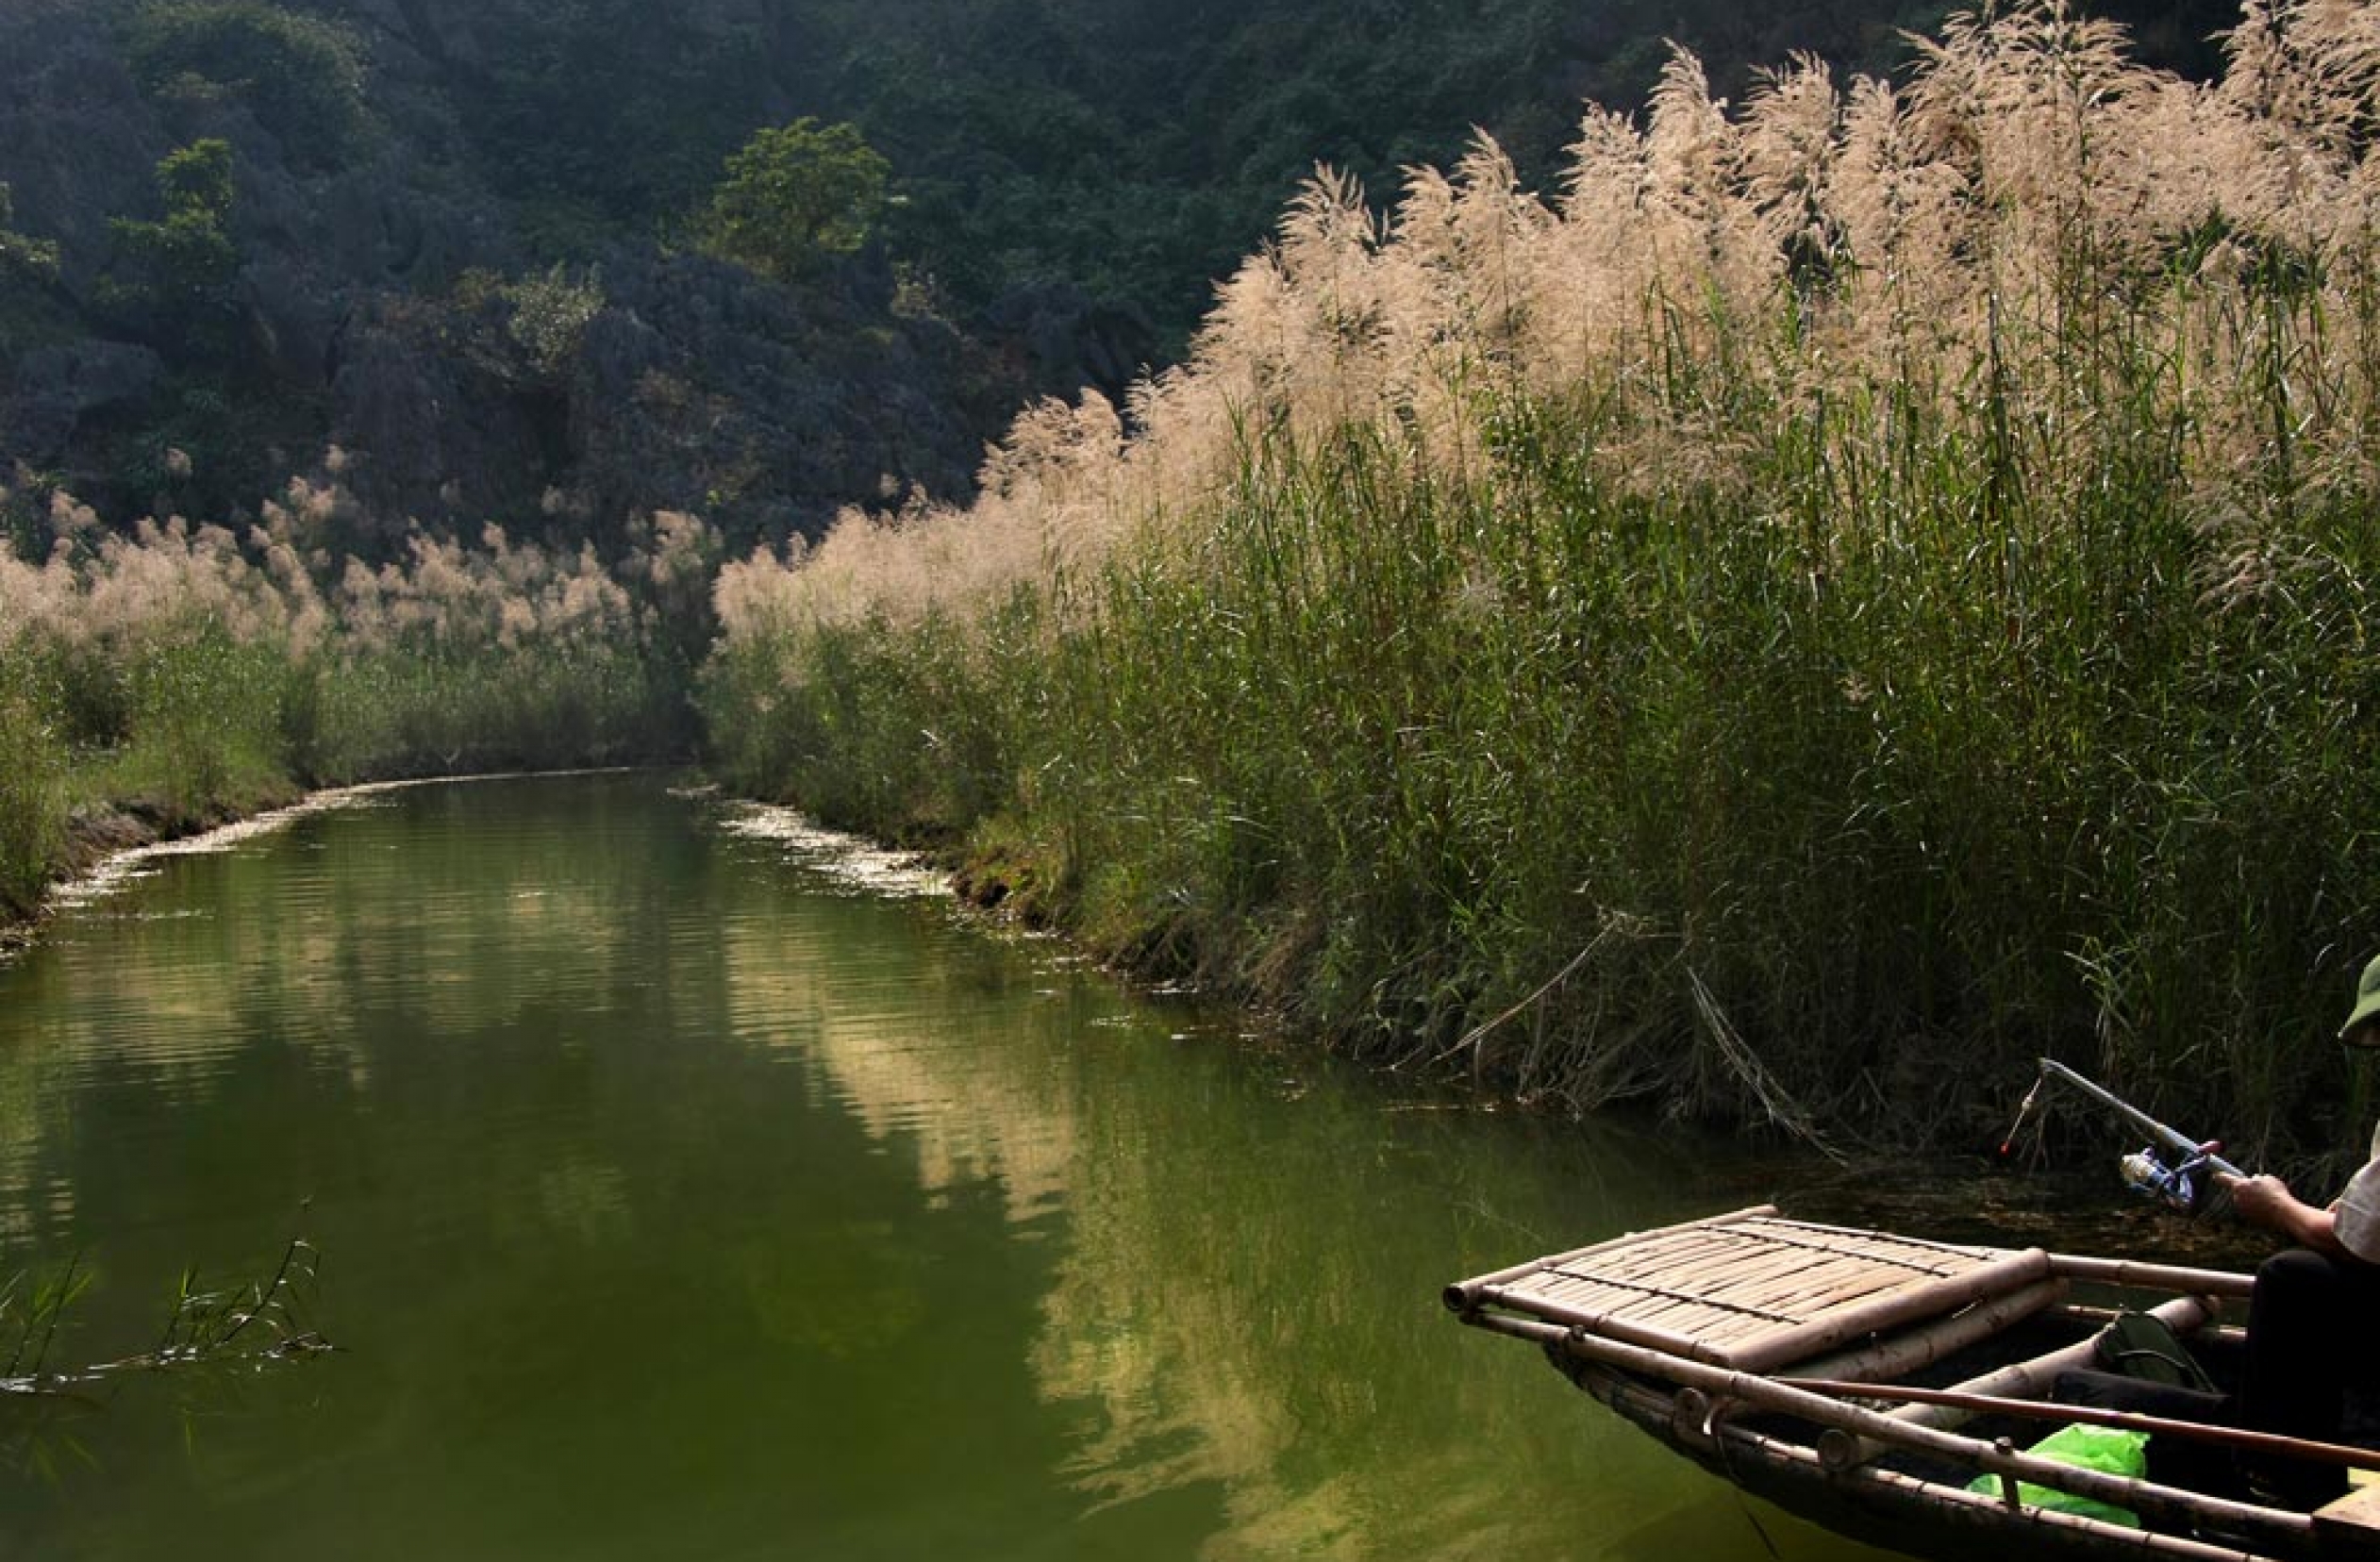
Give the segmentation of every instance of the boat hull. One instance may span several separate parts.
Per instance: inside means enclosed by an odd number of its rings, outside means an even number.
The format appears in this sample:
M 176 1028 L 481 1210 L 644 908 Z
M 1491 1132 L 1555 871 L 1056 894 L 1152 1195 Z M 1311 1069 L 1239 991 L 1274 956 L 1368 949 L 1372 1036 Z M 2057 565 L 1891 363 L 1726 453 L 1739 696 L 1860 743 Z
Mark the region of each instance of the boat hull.
M 2003 1502 L 1873 1467 L 1830 1472 L 1813 1448 L 1720 1421 L 1706 1432 L 1680 1415 L 1676 1393 L 1591 1369 L 1565 1374 L 1621 1418 L 1710 1472 L 1795 1516 L 1860 1542 L 1941 1562 L 2009 1562 L 2010 1558 L 2072 1559 L 2076 1562 L 2139 1562 L 2145 1557 L 2171 1557 L 2194 1562 L 2293 1562 L 2338 1555 L 2332 1551 L 2255 1549 L 2212 1537 L 2186 1537 L 2159 1535 L 2031 1506 L 2012 1509 Z
M 2172 1352 L 2237 1364 L 2239 1332 L 2220 1325 L 2222 1306 L 2251 1295 L 2253 1276 L 2132 1260 L 1974 1247 L 1788 1220 L 1766 1206 L 1605 1240 L 1453 1284 L 1442 1299 L 1463 1323 L 1537 1345 L 1568 1378 L 1632 1424 L 1735 1485 L 1835 1532 L 1919 1557 L 2173 1558 L 2178 1562 L 2380 1558 L 2378 1489 L 2307 1513 L 2237 1488 L 2229 1460 L 2288 1458 L 2380 1471 L 2380 1454 L 2365 1447 L 2275 1437 L 2192 1414 L 2072 1404 L 2060 1399 L 2069 1374 L 2140 1358 L 2143 1331 Z M 2206 1489 L 2076 1464 L 2047 1435 L 2081 1422 L 2184 1446 Z M 2116 1309 L 2070 1297 L 2070 1287 L 2158 1299 L 2123 1306 L 2143 1316 L 2115 1330 Z

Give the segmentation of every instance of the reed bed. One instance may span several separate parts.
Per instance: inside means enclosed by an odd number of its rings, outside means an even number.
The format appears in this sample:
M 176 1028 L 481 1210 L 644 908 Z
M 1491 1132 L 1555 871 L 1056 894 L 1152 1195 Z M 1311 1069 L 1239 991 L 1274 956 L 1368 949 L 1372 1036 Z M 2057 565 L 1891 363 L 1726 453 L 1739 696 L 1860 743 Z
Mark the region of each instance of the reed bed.
M 399 557 L 373 565 L 331 545 L 358 521 L 335 477 L 293 481 L 243 534 L 175 517 L 111 533 L 91 510 L 60 493 L 48 506 L 48 551 L 37 561 L 0 549 L 0 914 L 27 912 L 72 853 L 74 816 L 125 806 L 170 832 L 250 811 L 307 785 L 487 769 L 577 765 L 691 752 L 690 646 L 706 637 L 711 532 L 694 517 L 662 514 L 643 523 L 616 560 L 511 539 L 495 526 L 466 541 L 414 533 Z
M 2369 584 L 2380 575 L 2372 435 L 2380 424 L 2378 9 L 2316 1 L 2245 8 L 2222 80 L 2190 85 L 2133 65 L 2117 32 L 2045 4 L 1953 20 L 1905 83 L 1839 82 L 1800 59 L 1730 114 L 1680 55 L 1641 124 L 1590 110 L 1558 192 L 1525 191 L 1490 143 L 1449 173 L 1417 169 L 1388 215 L 1325 173 L 1222 292 L 1190 358 L 1128 402 L 1037 408 L 994 456 L 974 506 L 848 518 L 816 546 L 724 567 L 705 706 L 727 775 L 863 828 L 961 841 L 1109 953 L 1271 1002 L 1369 1055 L 1583 1109 L 1623 1100 L 1816 1135 L 1956 1135 L 2000 1115 L 2037 1051 L 2054 1051 L 2259 1151 L 2325 1150 L 2364 1107 L 2328 1033 L 2380 930 Z

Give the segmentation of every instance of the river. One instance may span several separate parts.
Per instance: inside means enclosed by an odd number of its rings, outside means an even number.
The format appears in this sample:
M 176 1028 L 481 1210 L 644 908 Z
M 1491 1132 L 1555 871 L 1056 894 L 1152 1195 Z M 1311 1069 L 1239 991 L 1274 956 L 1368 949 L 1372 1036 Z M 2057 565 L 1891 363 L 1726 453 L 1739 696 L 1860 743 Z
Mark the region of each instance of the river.
M 375 791 L 204 853 L 169 856 L 67 911 L 0 972 L 0 1271 L 76 1264 L 92 1282 L 46 1354 L 52 1367 L 138 1353 L 155 1340 L 186 1265 L 217 1281 L 266 1274 L 294 1235 L 322 1255 L 300 1316 L 339 1349 L 267 1369 L 116 1374 L 71 1403 L 1 1406 L 0 1556 L 63 1559 L 1117 1558 L 1850 1558 L 1869 1555 L 1736 1493 L 1608 1417 L 1521 1345 L 1458 1328 L 1436 1300 L 1445 1281 L 1602 1236 L 1751 1202 L 1725 1147 L 1625 1126 L 1562 1123 L 1476 1108 L 1270 1039 L 1235 1012 L 1127 990 L 1049 942 L 994 930 L 917 883 L 751 810 L 635 775 L 503 780 Z

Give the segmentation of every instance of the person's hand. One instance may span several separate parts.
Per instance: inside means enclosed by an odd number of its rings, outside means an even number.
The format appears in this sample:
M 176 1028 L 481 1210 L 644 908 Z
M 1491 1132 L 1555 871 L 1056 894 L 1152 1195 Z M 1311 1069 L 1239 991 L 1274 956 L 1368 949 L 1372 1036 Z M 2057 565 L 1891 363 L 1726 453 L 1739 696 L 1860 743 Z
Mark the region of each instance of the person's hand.
M 2220 1172 L 2217 1181 L 2230 1195 L 2234 1207 L 2242 1218 L 2258 1224 L 2275 1228 L 2286 1228 L 2289 1215 L 2300 1204 L 2282 1179 L 2268 1172 L 2241 1178 Z

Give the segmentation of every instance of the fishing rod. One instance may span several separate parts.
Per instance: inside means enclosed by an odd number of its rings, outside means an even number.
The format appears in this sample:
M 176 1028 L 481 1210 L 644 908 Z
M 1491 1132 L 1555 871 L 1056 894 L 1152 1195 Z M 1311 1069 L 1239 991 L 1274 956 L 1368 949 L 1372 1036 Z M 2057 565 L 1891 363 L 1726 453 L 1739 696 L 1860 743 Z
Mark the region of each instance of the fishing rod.
M 2022 1103 L 2017 1120 L 2000 1149 L 2003 1157 L 2012 1155 L 2015 1141 L 2037 1108 L 2045 1086 L 2054 1080 L 2067 1084 L 2152 1138 L 2150 1145 L 2122 1157 L 2119 1169 L 2126 1185 L 2140 1194 L 2194 1216 L 2203 1207 L 2198 1174 L 2206 1171 L 2244 1180 L 2249 1174 L 2221 1155 L 2219 1140 L 2197 1140 L 2167 1125 L 2077 1072 L 2049 1057 L 2040 1057 L 2036 1080 Z

